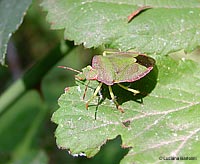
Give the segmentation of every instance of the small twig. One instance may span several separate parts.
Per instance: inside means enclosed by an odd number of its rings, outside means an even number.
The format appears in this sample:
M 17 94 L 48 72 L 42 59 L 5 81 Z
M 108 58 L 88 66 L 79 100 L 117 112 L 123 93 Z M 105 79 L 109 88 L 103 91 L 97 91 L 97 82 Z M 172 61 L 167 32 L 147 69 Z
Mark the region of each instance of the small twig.
M 150 6 L 143 6 L 139 8 L 132 13 L 128 16 L 128 23 L 136 16 L 143 11 L 147 9 L 153 8 Z

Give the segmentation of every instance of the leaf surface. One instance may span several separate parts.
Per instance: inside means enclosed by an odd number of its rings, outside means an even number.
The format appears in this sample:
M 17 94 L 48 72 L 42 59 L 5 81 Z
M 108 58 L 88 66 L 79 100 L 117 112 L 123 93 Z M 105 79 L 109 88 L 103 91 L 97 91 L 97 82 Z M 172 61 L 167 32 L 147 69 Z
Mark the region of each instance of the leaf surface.
M 153 0 L 142 1 L 124 0 L 119 0 L 115 1 L 111 0 L 82 0 L 72 1 L 62 0 L 58 1 L 54 0 L 43 0 L 42 6 L 48 12 L 47 19 L 51 24 L 52 29 L 64 29 L 64 35 L 65 39 L 73 40 L 77 44 L 83 44 L 86 48 L 97 47 L 103 45 L 110 48 L 123 49 L 121 50 L 135 49 L 140 52 L 151 53 L 159 53 L 163 55 L 182 49 L 186 51 L 191 51 L 197 47 L 200 43 L 200 2 L 196 0 L 187 1 L 189 0 L 170 0 L 166 1 L 160 0 L 157 1 Z M 145 10 L 139 14 L 128 24 L 128 16 L 142 6 L 150 6 L 153 8 Z
M 90 98 L 98 84 L 96 81 L 91 81 L 89 85 L 85 100 L 82 99 L 85 89 L 86 82 L 77 81 L 78 86 L 70 87 L 59 99 L 59 104 L 60 108 L 54 113 L 52 119 L 58 126 L 56 130 L 56 138 L 58 146 L 64 149 L 68 149 L 72 155 L 87 155 L 87 157 L 91 157 L 95 155 L 103 144 L 108 140 L 115 138 L 120 134 L 122 141 L 122 147 L 130 147 L 129 153 L 122 159 L 121 163 L 155 163 L 160 161 L 159 157 L 177 156 L 176 157 L 184 156 L 200 158 L 200 141 L 199 143 L 200 131 L 199 125 L 200 119 L 200 95 L 199 91 L 200 81 L 200 65 L 191 61 L 183 60 L 179 61 L 175 61 L 168 57 L 157 58 L 157 66 L 159 71 L 157 84 L 154 90 L 147 96 L 143 98 L 143 104 L 133 101 L 124 102 L 121 106 L 125 110 L 124 114 L 117 110 L 114 104 L 107 98 L 98 104 L 98 97 L 91 102 L 88 110 L 85 109 L 85 102 Z M 147 82 L 147 86 L 151 84 L 151 76 Z

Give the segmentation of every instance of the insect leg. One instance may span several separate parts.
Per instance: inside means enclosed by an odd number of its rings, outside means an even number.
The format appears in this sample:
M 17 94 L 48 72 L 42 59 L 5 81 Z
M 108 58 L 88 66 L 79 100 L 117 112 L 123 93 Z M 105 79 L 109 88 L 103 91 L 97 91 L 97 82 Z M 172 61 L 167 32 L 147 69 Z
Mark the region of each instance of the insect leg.
M 106 56 L 106 54 L 110 54 L 119 53 L 119 51 L 115 50 L 108 50 L 110 49 L 106 50 L 103 52 L 103 56 Z
M 85 98 L 88 86 L 90 82 L 90 79 L 86 85 L 85 90 L 83 96 L 83 101 Z
M 116 105 L 118 110 L 119 108 L 120 112 L 122 112 L 123 114 L 124 111 L 120 106 L 116 100 L 115 99 L 114 93 L 113 92 L 111 86 L 108 86 L 109 92 L 112 100 Z
M 118 83 L 118 85 L 122 88 L 126 90 L 134 93 L 134 95 L 139 94 L 137 93 L 141 93 L 137 90 L 135 90 L 131 88 L 129 88 L 125 86 Z
M 99 84 L 96 89 L 94 93 L 90 99 L 86 102 L 86 109 L 88 109 L 88 106 L 91 101 L 95 98 L 101 88 L 103 83 L 99 83 Z

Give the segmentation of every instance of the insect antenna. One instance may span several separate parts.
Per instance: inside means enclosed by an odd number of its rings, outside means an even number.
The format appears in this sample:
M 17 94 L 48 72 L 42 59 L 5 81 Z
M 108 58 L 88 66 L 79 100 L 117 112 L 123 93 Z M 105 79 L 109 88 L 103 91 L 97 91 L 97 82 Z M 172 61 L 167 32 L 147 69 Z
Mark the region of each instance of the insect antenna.
M 82 72 L 75 69 L 69 67 L 63 66 L 58 66 L 58 68 L 62 68 L 68 70 L 78 73 L 80 73 Z

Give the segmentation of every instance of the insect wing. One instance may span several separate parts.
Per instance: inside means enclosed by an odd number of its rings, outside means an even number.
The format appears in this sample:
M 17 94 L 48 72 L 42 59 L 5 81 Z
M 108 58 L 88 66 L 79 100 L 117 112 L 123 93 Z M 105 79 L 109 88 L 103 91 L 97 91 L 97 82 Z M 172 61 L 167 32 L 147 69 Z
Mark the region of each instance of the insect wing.
M 108 55 L 109 60 L 112 64 L 114 75 L 114 79 L 113 83 L 130 82 L 132 82 L 138 80 L 140 77 L 141 73 L 145 72 L 147 68 L 145 66 L 141 66 L 141 65 L 137 63 L 137 59 L 135 58 L 139 55 L 133 54 L 117 54 L 109 56 Z
M 142 54 L 141 54 L 134 58 L 138 59 L 137 60 L 136 63 L 129 67 L 131 68 L 127 70 L 127 74 L 128 73 L 131 71 L 133 72 L 131 73 L 129 79 L 128 77 L 127 81 L 123 81 L 125 82 L 133 82 L 140 79 L 149 73 L 153 68 L 155 64 L 155 60 L 152 58 Z M 136 68 L 137 66 L 137 70 Z
M 97 71 L 97 80 L 108 85 L 113 85 L 114 83 L 129 82 L 133 82 L 143 77 L 147 74 L 152 70 L 155 63 L 155 60 L 145 55 L 132 53 L 115 53 L 117 54 L 112 54 L 105 56 L 98 55 L 93 57 L 92 68 Z

